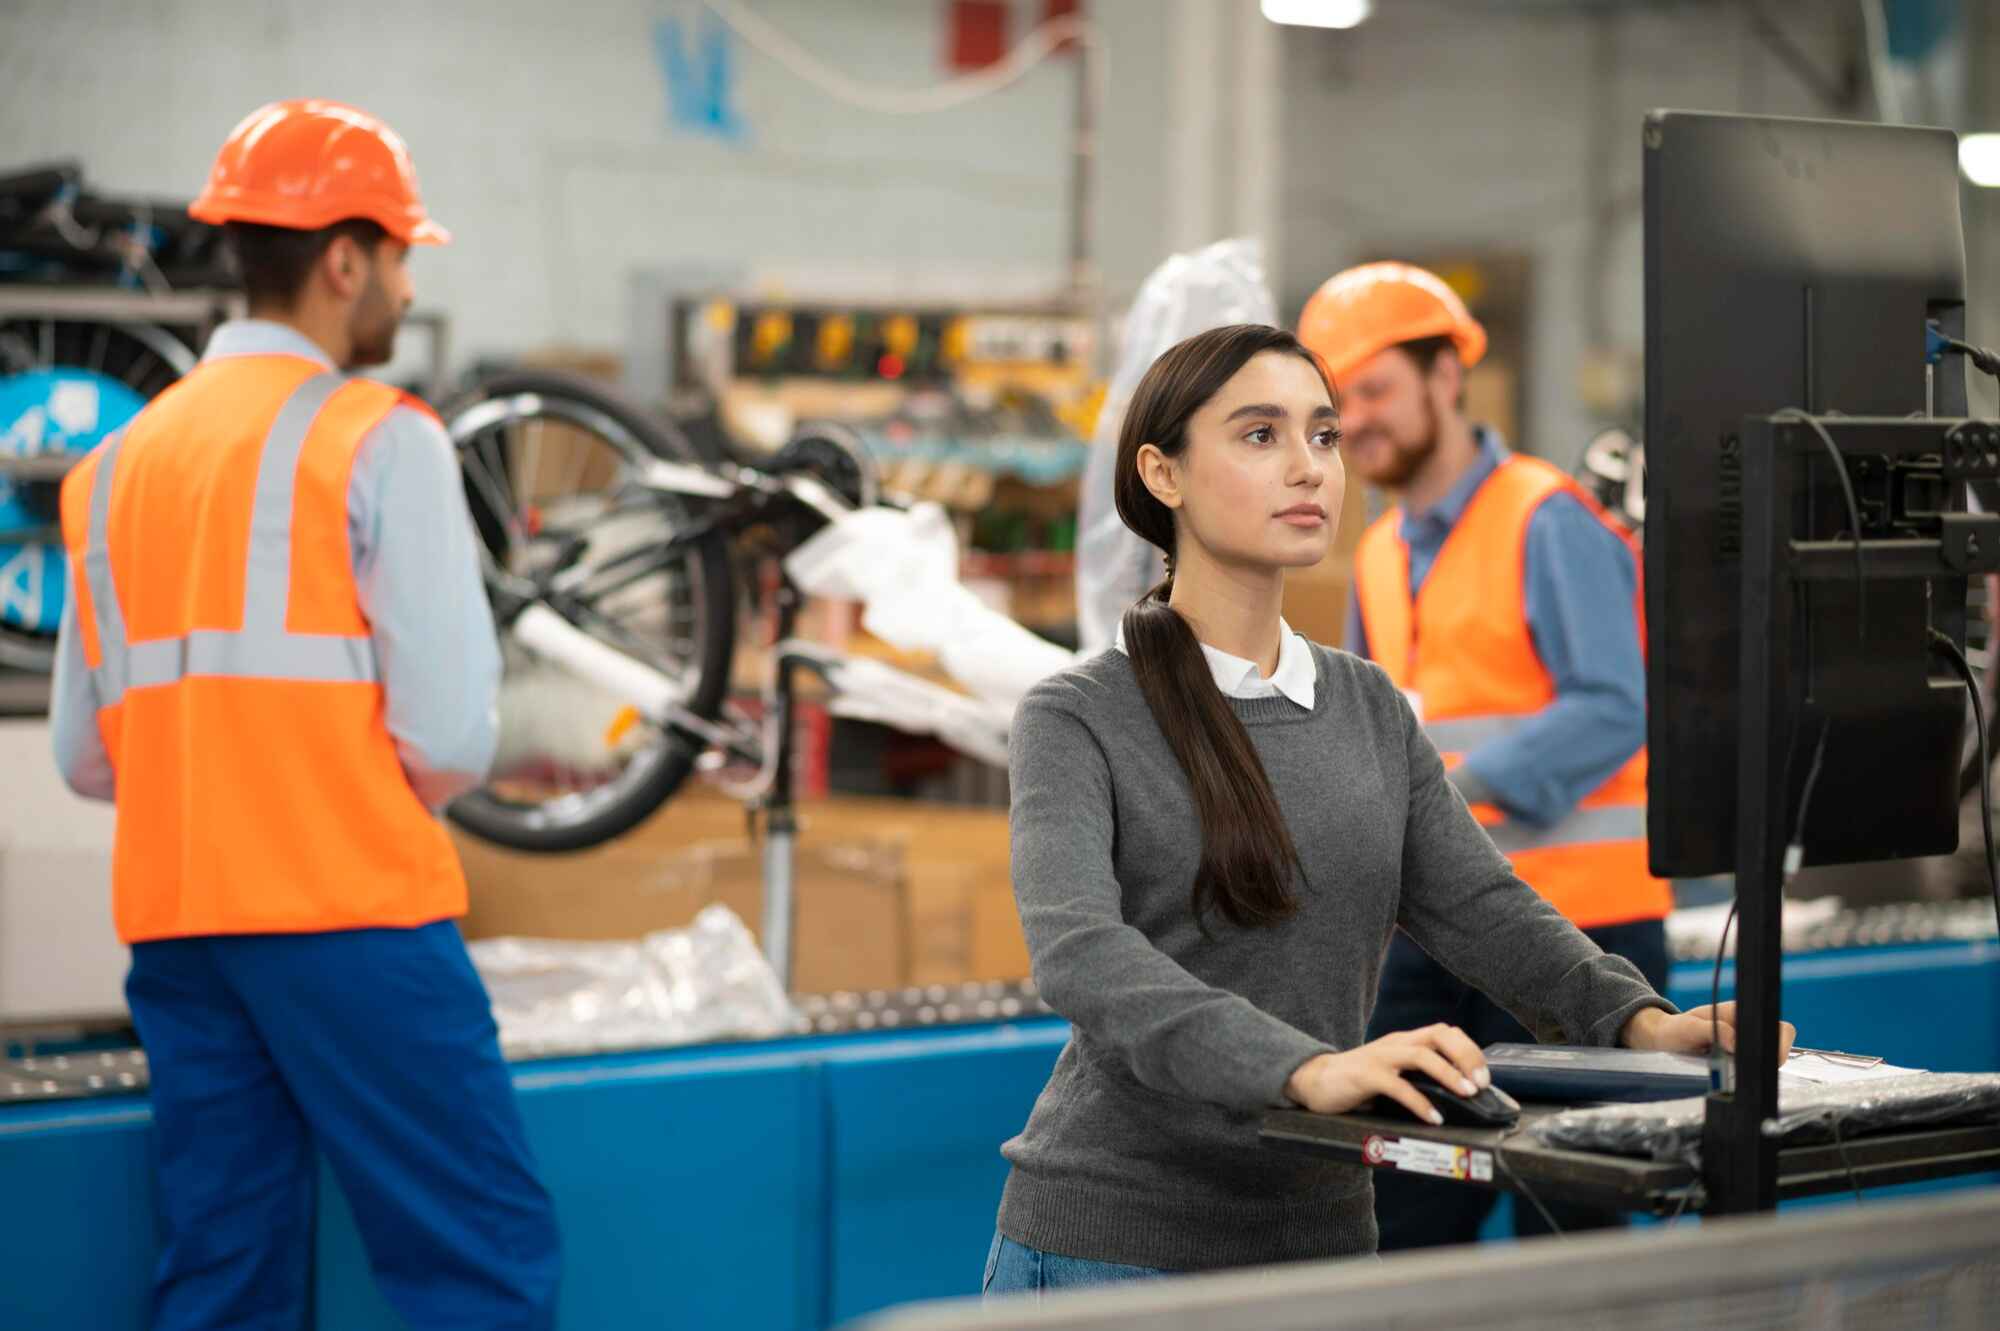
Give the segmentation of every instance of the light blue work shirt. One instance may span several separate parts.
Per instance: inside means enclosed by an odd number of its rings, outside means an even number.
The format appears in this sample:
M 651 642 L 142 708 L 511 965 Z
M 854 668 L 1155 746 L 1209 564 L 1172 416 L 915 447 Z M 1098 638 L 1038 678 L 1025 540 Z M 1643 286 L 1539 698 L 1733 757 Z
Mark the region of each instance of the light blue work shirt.
M 384 695 L 386 724 L 411 787 L 426 805 L 435 809 L 484 780 L 498 744 L 497 697 L 501 660 L 457 460 L 449 438 L 432 416 L 407 406 L 397 406 L 362 440 L 352 469 L 347 498 L 349 548 L 361 609 L 368 624 Z M 59 632 L 50 715 L 56 762 L 67 784 L 83 796 L 114 800 L 115 777 L 96 722 L 97 702 L 76 629 L 74 594 L 66 600 Z M 336 369 L 320 346 L 289 326 L 258 319 L 224 323 L 213 335 L 202 361 L 235 356 L 290 355 Z
M 1525 609 L 1532 643 L 1555 685 L 1556 699 L 1504 736 L 1469 751 L 1453 779 L 1470 802 L 1491 802 L 1524 823 L 1546 827 L 1566 816 L 1645 745 L 1646 724 L 1644 659 L 1633 609 L 1640 573 L 1630 548 L 1573 496 L 1559 493 L 1540 506 L 1529 524 L 1525 553 Z M 1405 509 L 1399 530 L 1408 550 L 1413 601 L 1446 540 L 1478 490 L 1509 454 L 1497 431 L 1479 427 L 1477 461 L 1439 502 L 1421 513 Z M 1365 657 L 1369 652 L 1356 598 L 1350 598 L 1347 635 L 1350 649 Z

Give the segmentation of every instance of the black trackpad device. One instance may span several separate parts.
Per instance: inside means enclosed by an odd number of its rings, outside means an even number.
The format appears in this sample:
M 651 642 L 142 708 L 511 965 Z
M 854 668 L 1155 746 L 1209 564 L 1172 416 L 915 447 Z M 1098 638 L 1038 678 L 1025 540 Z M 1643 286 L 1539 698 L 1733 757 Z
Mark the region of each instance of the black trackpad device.
M 1514 1125 L 1520 1117 L 1520 1104 L 1498 1087 L 1490 1087 L 1467 1096 L 1441 1085 L 1427 1074 L 1419 1071 L 1408 1071 L 1404 1079 L 1439 1110 L 1447 1125 L 1478 1127 L 1505 1127 Z M 1374 1103 L 1374 1110 L 1378 1115 L 1411 1118 L 1410 1112 L 1398 1101 L 1388 1097 L 1378 1097 Z

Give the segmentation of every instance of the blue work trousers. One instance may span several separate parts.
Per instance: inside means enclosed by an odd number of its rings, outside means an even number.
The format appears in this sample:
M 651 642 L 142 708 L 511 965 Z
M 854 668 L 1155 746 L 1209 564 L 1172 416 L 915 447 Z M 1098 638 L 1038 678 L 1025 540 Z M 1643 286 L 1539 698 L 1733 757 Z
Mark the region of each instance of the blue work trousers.
M 351 1207 L 382 1293 L 413 1331 L 552 1327 L 560 1266 L 558 1235 L 548 1194 L 536 1174 L 485 991 L 453 922 L 416 928 L 180 939 L 136 944 L 127 985 L 128 1002 L 149 1062 L 162 1234 L 154 1297 L 153 1331 L 297 1331 L 306 1324 L 316 1207 L 317 1153 L 325 1156 Z

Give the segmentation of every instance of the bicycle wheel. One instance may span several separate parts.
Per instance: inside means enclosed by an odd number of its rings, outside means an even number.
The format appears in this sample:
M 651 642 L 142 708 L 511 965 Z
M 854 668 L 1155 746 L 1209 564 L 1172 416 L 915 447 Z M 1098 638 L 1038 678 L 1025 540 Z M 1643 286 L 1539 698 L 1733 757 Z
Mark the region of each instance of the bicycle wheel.
M 140 411 L 147 401 L 188 372 L 195 363 L 195 352 L 167 329 L 151 323 L 24 315 L 0 319 L 0 456 L 17 457 L 88 453 Z M 0 665 L 42 674 L 52 670 L 57 630 L 66 599 L 69 567 L 57 532 L 59 487 L 53 483 L 14 483 L 0 476 Z
M 444 416 L 459 456 L 489 582 L 546 575 L 555 560 L 565 562 L 572 598 L 587 612 L 587 631 L 681 681 L 681 704 L 705 719 L 720 714 L 734 642 L 734 587 L 727 545 L 715 530 L 687 545 L 671 563 L 638 579 L 605 567 L 622 554 L 657 545 L 698 517 L 699 502 L 640 490 L 628 484 L 634 466 L 652 457 L 694 460 L 675 432 L 601 386 L 553 371 L 496 376 L 449 406 Z M 629 707 L 513 642 L 503 642 L 500 754 L 487 784 L 452 803 L 448 816 L 477 836 L 507 847 L 536 852 L 570 851 L 600 844 L 630 829 L 670 798 L 691 771 L 701 745 L 638 717 Z

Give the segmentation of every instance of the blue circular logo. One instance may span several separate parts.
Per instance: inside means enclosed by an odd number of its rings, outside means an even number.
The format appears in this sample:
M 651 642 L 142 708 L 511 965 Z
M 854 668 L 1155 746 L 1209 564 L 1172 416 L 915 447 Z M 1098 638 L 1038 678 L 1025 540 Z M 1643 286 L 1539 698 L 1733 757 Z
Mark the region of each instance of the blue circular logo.
M 101 372 L 60 366 L 0 377 L 0 457 L 18 458 L 87 453 L 139 412 L 146 400 L 126 384 Z M 24 540 L 20 537 L 60 523 L 55 485 L 20 484 L 0 473 L 0 623 L 19 630 L 53 635 L 58 627 L 66 596 L 68 568 L 60 540 Z

